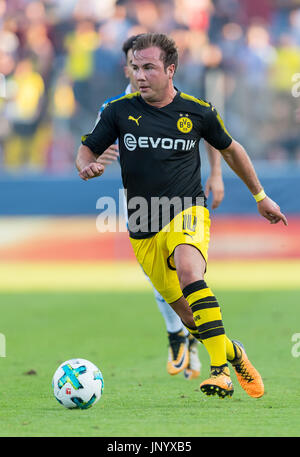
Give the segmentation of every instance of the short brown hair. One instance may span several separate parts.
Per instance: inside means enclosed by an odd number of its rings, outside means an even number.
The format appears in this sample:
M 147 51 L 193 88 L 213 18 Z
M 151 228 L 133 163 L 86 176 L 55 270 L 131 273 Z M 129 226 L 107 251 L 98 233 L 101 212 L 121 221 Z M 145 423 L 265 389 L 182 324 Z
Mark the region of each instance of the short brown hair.
M 134 42 L 142 35 L 140 34 L 131 36 L 123 43 L 122 50 L 124 53 L 126 57 L 127 57 L 129 50 L 132 49 Z
M 178 65 L 178 53 L 176 45 L 174 40 L 168 36 L 164 34 L 158 33 L 144 33 L 139 36 L 134 42 L 132 48 L 133 52 L 140 50 L 146 49 L 150 47 L 159 47 L 162 51 L 161 60 L 163 61 L 165 70 L 169 65 L 175 64 L 175 72 Z

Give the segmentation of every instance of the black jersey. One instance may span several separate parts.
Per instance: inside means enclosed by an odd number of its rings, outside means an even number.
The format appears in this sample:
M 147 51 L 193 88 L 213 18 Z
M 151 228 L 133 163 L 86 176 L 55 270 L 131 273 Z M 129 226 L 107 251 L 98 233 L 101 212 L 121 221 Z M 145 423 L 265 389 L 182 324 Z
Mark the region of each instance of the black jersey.
M 203 138 L 218 150 L 226 149 L 232 140 L 215 108 L 209 103 L 178 91 L 172 102 L 166 106 L 158 108 L 146 103 L 138 92 L 126 95 L 109 103 L 102 113 L 101 118 L 91 133 L 82 137 L 82 143 L 90 148 L 95 155 L 101 155 L 118 137 L 121 169 L 123 183 L 127 196 L 129 235 L 134 238 L 146 238 L 152 236 L 164 227 L 170 221 L 165 218 L 164 205 L 158 202 L 170 203 L 170 220 L 179 212 L 194 204 L 201 199 L 206 207 L 206 201 L 201 183 L 200 168 L 199 141 Z M 182 202 L 181 208 L 178 202 Z

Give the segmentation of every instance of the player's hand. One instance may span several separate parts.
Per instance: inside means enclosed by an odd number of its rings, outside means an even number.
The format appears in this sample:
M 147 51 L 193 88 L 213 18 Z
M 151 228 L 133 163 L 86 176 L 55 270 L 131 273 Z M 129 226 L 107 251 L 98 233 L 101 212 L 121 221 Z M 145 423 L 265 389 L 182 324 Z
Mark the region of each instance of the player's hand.
M 268 197 L 265 197 L 264 199 L 257 203 L 258 210 L 260 214 L 268 220 L 269 220 L 271 224 L 275 224 L 281 221 L 287 226 L 288 224 L 287 220 L 284 214 L 282 213 L 281 213 L 279 205 Z
M 221 203 L 224 197 L 224 185 L 223 180 L 221 175 L 217 176 L 210 176 L 207 180 L 205 188 L 205 194 L 208 199 L 211 190 L 213 197 L 212 205 L 212 209 L 216 209 Z
M 80 178 L 81 178 L 86 181 L 93 178 L 98 177 L 102 175 L 105 169 L 104 165 L 103 165 L 100 163 L 96 162 L 92 162 L 87 166 L 83 168 L 79 174 Z
M 102 153 L 97 160 L 97 162 L 103 165 L 108 165 L 112 163 L 118 159 L 119 155 L 119 149 L 117 144 L 113 144 Z

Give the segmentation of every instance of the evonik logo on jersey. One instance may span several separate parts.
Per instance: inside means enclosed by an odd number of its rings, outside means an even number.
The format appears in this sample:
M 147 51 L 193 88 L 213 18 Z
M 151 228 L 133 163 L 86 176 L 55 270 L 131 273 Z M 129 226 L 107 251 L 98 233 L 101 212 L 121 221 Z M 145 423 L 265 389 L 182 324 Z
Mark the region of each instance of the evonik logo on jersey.
M 161 137 L 156 138 L 144 136 L 140 136 L 136 138 L 133 134 L 129 133 L 124 135 L 124 144 L 129 151 L 134 151 L 137 147 L 142 149 L 147 148 L 160 148 L 169 150 L 173 149 L 174 150 L 188 151 L 194 148 L 197 140 L 185 139 L 159 138 Z

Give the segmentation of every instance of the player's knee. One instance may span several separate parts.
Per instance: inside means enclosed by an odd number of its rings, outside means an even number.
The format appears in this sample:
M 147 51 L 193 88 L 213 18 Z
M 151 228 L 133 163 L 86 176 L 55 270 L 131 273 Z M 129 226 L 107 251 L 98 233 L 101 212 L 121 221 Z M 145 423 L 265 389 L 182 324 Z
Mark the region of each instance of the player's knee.
M 192 283 L 197 281 L 203 279 L 203 275 L 196 271 L 194 271 L 191 265 L 190 265 L 185 268 L 180 269 L 179 272 L 177 269 L 177 273 L 181 289 L 182 290 L 187 286 Z
M 203 279 L 206 265 L 205 261 L 201 254 L 197 249 L 192 246 L 186 245 L 180 245 L 176 247 L 174 254 L 174 260 L 179 281 L 181 289 L 192 283 Z

